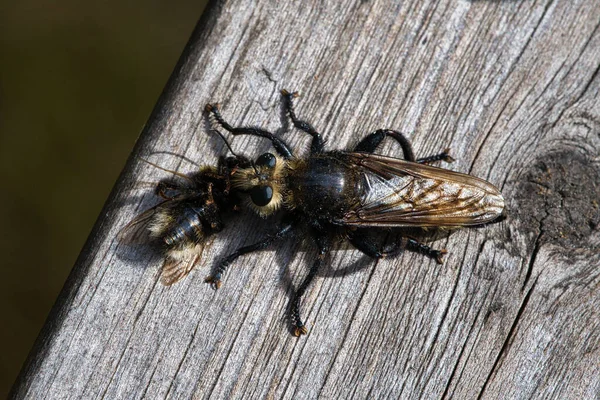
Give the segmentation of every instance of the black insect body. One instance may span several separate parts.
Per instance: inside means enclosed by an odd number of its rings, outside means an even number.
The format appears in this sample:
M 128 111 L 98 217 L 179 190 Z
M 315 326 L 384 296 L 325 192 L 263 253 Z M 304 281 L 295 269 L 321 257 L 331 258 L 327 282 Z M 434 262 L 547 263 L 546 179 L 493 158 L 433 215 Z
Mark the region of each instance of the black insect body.
M 172 227 L 182 234 L 178 238 L 187 237 L 191 227 L 202 225 L 204 233 L 196 237 L 196 245 L 200 247 L 206 234 L 222 228 L 218 214 L 246 205 L 265 218 L 281 208 L 283 212 L 277 228 L 257 243 L 239 249 L 221 261 L 207 280 L 218 288 L 225 270 L 237 257 L 265 248 L 301 226 L 307 227 L 318 249 L 318 254 L 307 275 L 294 294 L 291 305 L 291 317 L 294 335 L 298 336 L 307 332 L 299 311 L 301 299 L 321 267 L 336 235 L 343 234 L 355 248 L 373 258 L 388 257 L 406 249 L 420 252 L 441 262 L 446 250 L 435 250 L 410 237 L 403 237 L 390 248 L 385 249 L 368 234 L 373 228 L 420 228 L 439 227 L 452 228 L 481 225 L 497 220 L 504 211 L 504 198 L 492 184 L 475 177 L 427 165 L 437 161 L 454 161 L 446 152 L 416 160 L 409 141 L 400 133 L 392 130 L 378 130 L 368 135 L 351 151 L 325 151 L 323 138 L 311 125 L 297 118 L 293 106 L 295 94 L 283 90 L 286 111 L 295 127 L 312 136 L 310 156 L 297 159 L 284 141 L 269 132 L 255 127 L 233 127 L 224 121 L 216 105 L 206 107 L 215 131 L 220 127 L 234 135 L 252 135 L 271 140 L 276 154 L 264 153 L 253 163 L 239 156 L 230 157 L 216 169 L 207 168 L 190 195 L 181 194 L 150 210 L 132 222 L 142 220 L 155 237 L 162 238 L 168 251 L 167 259 L 178 259 L 172 254 L 177 251 L 169 244 L 160 215 L 165 207 L 180 205 L 190 211 L 189 198 L 195 198 L 204 212 L 196 218 L 184 217 L 185 223 L 175 222 L 174 213 L 167 213 Z M 386 137 L 391 137 L 401 145 L 405 160 L 372 154 Z M 199 254 L 194 249 L 186 258 L 184 273 L 177 274 L 178 280 L 191 269 Z

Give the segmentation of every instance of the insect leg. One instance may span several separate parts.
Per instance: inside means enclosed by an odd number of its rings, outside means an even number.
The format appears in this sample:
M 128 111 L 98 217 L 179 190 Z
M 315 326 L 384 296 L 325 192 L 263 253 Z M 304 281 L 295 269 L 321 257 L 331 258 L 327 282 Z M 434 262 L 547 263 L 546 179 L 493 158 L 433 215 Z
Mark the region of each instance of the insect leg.
M 239 257 L 252 252 L 264 249 L 277 240 L 281 239 L 288 235 L 292 231 L 293 223 L 287 223 L 279 228 L 276 232 L 268 235 L 256 243 L 246 246 L 240 248 L 222 260 L 214 271 L 212 275 L 205 278 L 205 282 L 210 283 L 217 290 L 221 285 L 221 279 L 223 274 L 231 263 Z
M 155 193 L 161 197 L 166 200 L 172 200 L 178 196 L 182 192 L 182 188 L 180 184 L 167 180 L 163 180 L 158 183 L 155 189 Z M 167 194 L 170 192 L 174 193 L 171 195 Z
M 385 129 L 380 129 L 370 134 L 360 141 L 354 149 L 354 151 L 359 152 L 373 153 L 385 137 L 389 136 L 395 139 L 400 145 L 403 151 L 404 157 L 407 161 L 415 161 L 415 157 L 409 140 L 401 133 L 396 131 Z
M 424 164 L 428 164 L 439 161 L 443 161 L 449 163 L 451 163 L 455 161 L 455 159 L 449 155 L 450 148 L 446 148 L 444 151 L 438 154 L 417 159 L 416 162 L 419 163 Z
M 397 254 L 402 251 L 401 243 L 395 242 L 389 250 L 385 250 L 380 246 L 377 245 L 373 240 L 363 233 L 359 231 L 348 232 L 348 238 L 351 244 L 360 251 L 370 257 L 377 259 L 396 255 Z
M 301 319 L 299 308 L 302 296 L 303 296 L 323 264 L 326 255 L 329 251 L 331 246 L 331 238 L 325 233 L 320 233 L 315 238 L 318 248 L 318 255 L 310 269 L 308 274 L 303 281 L 294 294 L 291 304 L 291 309 L 290 316 L 294 329 L 293 333 L 296 337 L 307 333 L 307 329 Z
M 443 263 L 442 257 L 447 253 L 446 249 L 439 250 L 435 250 L 428 246 L 417 241 L 417 240 L 410 238 L 406 238 L 406 249 L 418 252 L 436 260 L 439 265 Z
M 322 152 L 324 148 L 324 141 L 320 133 L 319 133 L 307 122 L 298 119 L 295 113 L 293 102 L 293 99 L 299 96 L 297 92 L 293 92 L 291 93 L 284 89 L 280 91 L 284 99 L 284 104 L 287 114 L 291 120 L 295 127 L 307 133 L 313 137 L 311 145 L 311 153 L 313 154 Z
M 234 135 L 248 135 L 262 137 L 271 141 L 275 149 L 279 155 L 286 159 L 292 158 L 293 154 L 287 144 L 270 132 L 261 129 L 256 127 L 233 127 L 222 118 L 217 105 L 207 104 L 205 110 L 209 113 L 209 117 L 211 121 L 211 124 L 216 124 L 224 129 Z
M 404 249 L 418 252 L 434 259 L 441 264 L 443 263 L 442 256 L 448 252 L 445 249 L 441 250 L 435 250 L 428 246 L 419 242 L 415 239 L 402 237 L 401 239 L 393 244 L 389 250 L 385 250 L 375 244 L 373 240 L 360 232 L 356 231 L 348 234 L 348 238 L 352 245 L 369 257 L 377 259 L 396 255 Z

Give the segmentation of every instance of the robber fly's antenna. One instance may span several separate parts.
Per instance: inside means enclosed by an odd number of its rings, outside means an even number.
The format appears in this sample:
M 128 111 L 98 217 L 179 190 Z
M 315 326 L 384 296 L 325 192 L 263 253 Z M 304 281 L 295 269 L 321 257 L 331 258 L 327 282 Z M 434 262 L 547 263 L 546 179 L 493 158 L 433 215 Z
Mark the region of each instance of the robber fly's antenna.
M 228 149 L 233 155 L 234 157 L 239 158 L 240 158 L 233 150 L 231 146 L 223 134 L 217 129 L 213 127 L 211 130 L 216 133 L 218 134 L 225 144 Z
M 194 182 L 187 175 L 180 173 L 176 171 L 170 170 L 162 167 L 143 158 L 138 156 L 139 159 L 154 167 L 155 167 L 163 171 L 171 173 L 177 176 L 187 180 L 190 182 Z
M 217 129 L 213 127 L 211 130 L 218 134 L 225 144 L 228 149 L 232 154 L 233 156 L 239 160 L 242 160 L 242 157 L 238 156 L 233 150 L 231 146 L 223 134 Z M 253 161 L 251 165 L 257 175 L 258 175 L 258 171 L 255 166 Z

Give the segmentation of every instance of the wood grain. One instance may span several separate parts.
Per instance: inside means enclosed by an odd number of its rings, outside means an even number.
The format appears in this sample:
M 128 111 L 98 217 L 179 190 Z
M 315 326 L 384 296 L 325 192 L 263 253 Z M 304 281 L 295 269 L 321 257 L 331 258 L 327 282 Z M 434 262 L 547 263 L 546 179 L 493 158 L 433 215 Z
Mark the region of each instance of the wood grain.
M 517 398 L 596 398 L 600 397 L 600 74 L 600 2 L 593 0 L 466 1 L 456 0 L 287 2 L 236 0 L 211 3 L 201 20 L 139 140 L 12 391 L 13 398 Z M 138 213 L 157 202 L 148 184 L 170 175 L 139 160 L 141 156 L 168 169 L 191 173 L 200 164 L 212 164 L 227 151 L 218 139 L 208 134 L 203 107 L 208 102 L 220 102 L 224 116 L 234 124 L 257 125 L 276 131 L 303 155 L 309 139 L 298 131 L 282 131 L 279 89 L 300 90 L 296 111 L 323 132 L 330 148 L 346 148 L 376 128 L 393 128 L 410 134 L 418 157 L 450 147 L 457 161 L 449 168 L 486 179 L 500 187 L 508 203 L 509 219 L 499 225 L 442 235 L 434 245 L 450 250 L 443 267 L 413 252 L 375 263 L 341 245 L 302 303 L 310 334 L 299 339 L 290 335 L 286 313 L 292 288 L 301 280 L 316 252 L 299 237 L 266 251 L 242 258 L 232 266 L 218 292 L 202 281 L 216 261 L 236 247 L 256 240 L 274 224 L 251 216 L 240 217 L 208 245 L 201 262 L 187 279 L 169 288 L 158 284 L 161 257 L 145 248 L 128 248 L 115 241 L 118 230 Z M 254 156 L 268 149 L 268 144 L 255 138 L 236 137 L 232 144 L 237 151 Z M 384 146 L 383 154 L 398 154 L 397 147 Z

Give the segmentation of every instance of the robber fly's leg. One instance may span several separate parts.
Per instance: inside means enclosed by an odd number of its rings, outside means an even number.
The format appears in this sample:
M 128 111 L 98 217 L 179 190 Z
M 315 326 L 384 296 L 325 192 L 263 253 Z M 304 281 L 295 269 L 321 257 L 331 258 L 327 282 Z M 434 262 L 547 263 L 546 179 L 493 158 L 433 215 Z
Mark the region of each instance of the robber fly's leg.
M 303 296 L 317 274 L 324 262 L 326 255 L 329 251 L 331 246 L 331 238 L 325 233 L 320 233 L 314 238 L 318 247 L 318 255 L 310 269 L 308 274 L 295 292 L 292 299 L 290 316 L 293 327 L 293 333 L 296 337 L 307 333 L 307 329 L 301 318 L 299 309 L 301 300 Z
M 248 135 L 262 137 L 271 141 L 275 149 L 279 155 L 286 159 L 292 158 L 293 154 L 287 144 L 270 132 L 261 129 L 256 127 L 233 127 L 223 119 L 216 104 L 209 104 L 204 108 L 209 114 L 211 125 L 217 125 L 234 135 Z
M 287 90 L 283 89 L 281 93 L 284 99 L 284 104 L 286 112 L 295 127 L 311 135 L 313 139 L 311 145 L 311 154 L 321 153 L 324 148 L 324 141 L 320 133 L 319 133 L 307 122 L 298 119 L 295 113 L 293 102 L 293 99 L 299 96 L 297 92 L 288 92 Z
M 370 134 L 360 141 L 354 149 L 354 151 L 358 152 L 373 153 L 383 140 L 386 137 L 392 137 L 399 143 L 403 151 L 404 157 L 407 161 L 415 161 L 415 157 L 409 140 L 401 133 L 396 131 L 385 129 L 380 129 Z
M 403 250 L 401 243 L 397 242 L 393 243 L 389 249 L 383 249 L 383 247 L 376 244 L 371 238 L 359 231 L 354 231 L 352 232 L 348 232 L 348 238 L 351 244 L 357 249 L 371 258 L 379 259 L 396 255 Z
M 433 163 L 439 161 L 443 161 L 449 163 L 451 163 L 455 161 L 455 159 L 449 155 L 450 148 L 446 148 L 443 152 L 430 156 L 422 158 L 417 159 L 416 162 L 419 163 L 424 164 L 428 164 Z
M 441 264 L 443 263 L 442 256 L 448 252 L 445 249 L 441 250 L 435 250 L 428 246 L 419 242 L 415 239 L 402 237 L 400 240 L 391 245 L 389 249 L 385 250 L 373 242 L 374 241 L 358 231 L 348 233 L 349 240 L 354 247 L 368 256 L 376 259 L 394 256 L 400 253 L 405 249 L 418 252 L 434 259 Z
M 205 278 L 205 282 L 210 283 L 217 290 L 221 285 L 221 279 L 223 274 L 231 263 L 239 257 L 252 252 L 264 249 L 274 242 L 285 237 L 292 232 L 293 223 L 289 223 L 282 226 L 275 232 L 268 235 L 256 243 L 246 246 L 240 248 L 221 261 L 211 276 Z
M 417 240 L 410 238 L 402 238 L 407 241 L 404 245 L 408 250 L 415 251 L 423 254 L 431 258 L 435 259 L 438 264 L 443 264 L 443 256 L 447 253 L 446 249 L 439 250 L 435 250 L 428 246 L 417 241 Z

